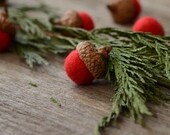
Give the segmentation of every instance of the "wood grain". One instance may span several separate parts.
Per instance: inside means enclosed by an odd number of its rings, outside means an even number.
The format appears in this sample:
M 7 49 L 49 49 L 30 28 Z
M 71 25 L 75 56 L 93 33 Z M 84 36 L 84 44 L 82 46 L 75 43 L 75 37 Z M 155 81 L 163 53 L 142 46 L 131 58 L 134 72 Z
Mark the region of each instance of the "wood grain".
M 0 54 L 0 135 L 92 135 L 94 129 L 96 124 L 100 119 L 102 117 L 108 114 L 111 108 L 111 104 L 110 99 L 114 93 L 114 91 L 107 82 L 103 81 L 96 82 L 92 85 L 88 86 L 76 86 L 69 80 L 65 74 L 63 67 L 64 58 L 60 57 L 50 57 L 49 59 L 51 64 L 49 66 L 37 67 L 31 71 L 16 55 L 7 53 L 7 54 Z M 115 128 L 109 127 L 104 131 L 104 135 L 166 135 L 170 134 L 170 103 L 166 107 L 150 105 L 150 108 L 157 114 L 157 118 L 153 117 L 148 117 L 145 119 L 146 125 L 145 127 L 135 124 L 132 119 L 126 118 L 122 118 L 119 124 Z M 113 23 L 108 12 L 105 7 L 106 2 L 108 1 L 98 0 L 42 0 L 47 4 L 54 7 L 62 13 L 68 9 L 86 10 L 92 15 L 98 27 L 110 26 L 130 29 L 130 26 L 120 26 Z M 143 10 L 141 16 L 151 15 L 159 19 L 165 28 L 167 34 L 170 34 L 170 29 L 169 25 L 170 19 L 170 0 L 142 0 Z M 26 3 L 30 4 L 37 3 L 37 1 L 31 0 L 23 0 L 19 1 L 11 0 L 12 2 L 19 3 Z M 59 107 L 50 100 L 51 97 L 58 99 L 62 104 L 61 108 Z M 31 82 L 36 83 L 39 87 L 34 87 L 28 84 Z

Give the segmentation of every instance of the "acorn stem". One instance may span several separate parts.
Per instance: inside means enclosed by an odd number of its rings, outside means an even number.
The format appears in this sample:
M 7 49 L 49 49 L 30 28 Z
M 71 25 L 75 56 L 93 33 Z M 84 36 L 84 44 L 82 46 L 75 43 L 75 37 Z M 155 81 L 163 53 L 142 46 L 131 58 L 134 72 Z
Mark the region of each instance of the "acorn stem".
M 103 57 L 106 58 L 108 57 L 108 55 L 112 49 L 112 47 L 110 46 L 105 46 L 107 47 L 98 48 L 98 53 L 102 54 Z

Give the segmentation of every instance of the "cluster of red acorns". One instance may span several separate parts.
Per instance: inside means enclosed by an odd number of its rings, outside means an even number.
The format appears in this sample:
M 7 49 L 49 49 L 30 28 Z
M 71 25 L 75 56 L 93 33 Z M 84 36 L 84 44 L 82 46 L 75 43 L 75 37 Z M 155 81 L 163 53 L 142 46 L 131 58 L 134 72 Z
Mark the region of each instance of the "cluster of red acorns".
M 125 24 L 134 22 L 134 24 L 132 28 L 132 31 L 137 32 L 148 32 L 154 35 L 164 36 L 164 30 L 162 26 L 155 18 L 148 16 L 141 18 L 136 21 L 141 12 L 141 5 L 139 1 L 137 0 L 110 0 L 110 2 L 107 6 L 107 7 L 111 13 L 113 20 L 117 23 L 121 24 Z M 95 67 L 90 68 L 90 64 L 94 66 L 94 61 L 90 60 L 93 62 L 89 64 L 85 58 L 86 58 L 86 54 L 85 53 L 87 53 L 87 55 L 94 55 L 93 58 L 95 56 L 94 53 L 99 54 L 97 49 L 96 49 L 88 42 L 83 42 L 85 43 L 80 43 L 77 48 L 70 53 L 65 60 L 65 70 L 69 78 L 77 84 L 79 85 L 83 85 L 91 83 L 94 79 L 98 79 L 94 73 L 94 70 L 90 70 Z M 81 13 L 82 12 L 78 13 L 85 27 L 82 27 L 87 30 L 92 30 L 94 28 L 94 24 L 92 19 L 91 19 L 90 15 L 85 12 Z M 79 46 L 80 46 L 86 50 L 83 55 L 82 52 Z M 101 69 L 97 67 L 102 65 L 103 64 L 101 61 L 100 65 L 96 63 L 95 68 Z M 102 56 L 98 55 L 98 62 Z M 67 18 L 66 16 L 65 19 Z M 89 52 L 92 51 L 91 53 Z M 87 28 L 88 25 L 88 29 Z
M 94 79 L 96 79 L 96 77 L 93 72 L 93 71 L 89 69 L 91 67 L 88 67 L 89 63 L 90 62 L 84 61 L 83 57 L 80 57 L 80 52 L 78 49 L 74 50 L 69 54 L 65 60 L 65 65 L 64 65 L 67 75 L 77 84 L 86 84 L 90 83 Z M 107 6 L 115 22 L 121 24 L 126 24 L 132 22 L 133 22 L 137 19 L 140 14 L 141 10 L 141 5 L 138 0 L 110 0 L 110 2 Z M 78 12 L 74 10 L 72 10 L 67 12 L 58 20 L 53 20 L 53 25 L 58 25 L 82 28 L 86 30 L 91 30 L 95 28 L 93 20 L 90 15 L 86 12 Z M 164 34 L 164 30 L 160 23 L 154 18 L 152 17 L 147 16 L 140 19 L 135 22 L 133 26 L 132 30 L 136 32 L 138 31 L 143 32 L 149 32 L 153 34 L 154 35 L 158 35 L 163 36 Z M 10 23 L 3 17 L 5 16 L 0 16 L 0 52 L 4 52 L 5 51 L 9 48 L 12 43 L 13 37 L 12 32 L 7 30 L 9 30 Z M 90 48 L 94 51 L 96 51 L 96 55 L 100 53 L 97 51 L 102 51 L 94 48 L 88 43 L 86 43 L 85 47 Z M 96 64 L 92 61 L 91 61 L 94 66 Z M 95 57 L 99 59 L 100 59 L 100 56 Z M 94 68 L 97 69 L 97 66 Z M 105 53 L 104 50 L 103 53 Z

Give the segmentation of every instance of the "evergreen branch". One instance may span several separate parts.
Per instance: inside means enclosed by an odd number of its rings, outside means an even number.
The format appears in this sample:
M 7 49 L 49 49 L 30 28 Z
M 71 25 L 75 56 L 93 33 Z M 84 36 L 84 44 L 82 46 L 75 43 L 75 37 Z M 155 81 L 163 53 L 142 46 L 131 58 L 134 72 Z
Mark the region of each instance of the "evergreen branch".
M 39 51 L 35 48 L 30 46 L 31 47 L 23 45 L 19 44 L 19 45 L 16 44 L 14 48 L 17 53 L 21 58 L 25 59 L 26 62 L 29 66 L 30 67 L 32 68 L 34 64 L 43 65 L 48 65 L 48 63 L 44 58 L 45 54 Z
M 12 13 L 9 9 L 10 20 L 17 25 L 19 28 L 16 34 L 16 43 L 14 47 L 16 51 L 20 56 L 26 60 L 27 64 L 31 67 L 35 64 L 47 64 L 45 58 L 48 53 L 52 53 L 56 54 L 61 53 L 65 53 L 69 52 L 74 49 L 79 42 L 82 41 L 88 40 L 93 43 L 98 47 L 107 46 L 105 45 L 112 46 L 112 50 L 109 55 L 106 78 L 115 86 L 115 94 L 112 99 L 112 109 L 111 113 L 107 116 L 103 118 L 96 128 L 96 134 L 100 134 L 100 131 L 104 129 L 113 119 L 115 122 L 122 112 L 124 110 L 132 116 L 137 123 L 143 124 L 142 120 L 144 115 L 152 115 L 152 113 L 149 109 L 147 105 L 148 102 L 151 101 L 155 103 L 164 103 L 168 99 L 168 95 L 166 95 L 159 89 L 156 86 L 157 83 L 161 84 L 169 84 L 170 80 L 170 37 L 162 37 L 150 35 L 149 33 L 144 33 L 120 30 L 112 28 L 104 28 L 96 29 L 92 31 L 87 31 L 82 29 L 66 27 L 56 26 L 55 27 L 51 25 L 49 20 L 47 20 L 48 25 L 45 25 L 42 20 L 29 17 L 26 13 L 16 9 L 15 11 L 14 8 Z
M 170 62 L 169 55 L 170 57 L 169 39 L 163 37 L 153 36 L 149 34 L 132 32 L 130 31 L 124 31 L 112 28 L 100 28 L 102 29 L 97 29 L 89 33 L 84 32 L 81 37 L 74 35 L 74 38 L 81 38 L 85 40 L 89 40 L 94 43 L 99 47 L 104 45 L 108 45 L 112 46 L 112 50 L 109 56 L 108 65 L 108 69 L 106 77 L 111 83 L 115 84 L 116 90 L 115 94 L 112 100 L 113 105 L 112 108 L 112 112 L 107 116 L 102 118 L 101 123 L 100 121 L 96 128 L 95 135 L 100 134 L 100 131 L 107 126 L 108 126 L 112 119 L 115 120 L 118 118 L 123 109 L 130 113 L 136 122 L 142 124 L 143 115 L 152 115 L 146 104 L 149 101 L 156 103 L 163 103 L 170 98 L 157 88 L 156 87 L 156 83 L 161 83 L 166 84 L 164 80 L 165 78 L 167 83 L 170 82 L 169 75 L 169 66 Z M 74 28 L 62 28 L 63 32 L 67 32 L 72 35 L 76 29 Z M 61 27 L 55 27 L 55 31 L 61 30 Z

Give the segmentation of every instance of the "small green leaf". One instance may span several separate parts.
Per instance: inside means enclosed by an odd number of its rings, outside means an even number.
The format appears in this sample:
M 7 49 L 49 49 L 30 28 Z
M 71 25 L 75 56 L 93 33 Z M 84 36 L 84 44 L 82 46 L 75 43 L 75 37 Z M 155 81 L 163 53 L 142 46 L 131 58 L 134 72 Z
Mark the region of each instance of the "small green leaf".
M 34 87 L 38 87 L 39 86 L 35 83 L 31 82 L 29 82 L 29 86 L 30 85 Z
M 61 104 L 58 99 L 56 99 L 53 97 L 50 98 L 51 102 L 52 102 L 56 104 L 57 104 L 57 106 L 61 107 Z

